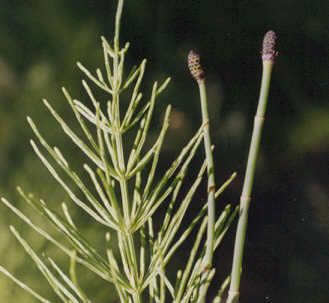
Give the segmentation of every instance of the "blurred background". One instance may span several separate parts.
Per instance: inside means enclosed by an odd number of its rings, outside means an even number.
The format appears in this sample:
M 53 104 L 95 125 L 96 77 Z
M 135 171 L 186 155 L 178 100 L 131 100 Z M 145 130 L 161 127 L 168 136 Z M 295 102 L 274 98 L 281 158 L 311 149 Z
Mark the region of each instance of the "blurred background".
M 213 141 L 216 145 L 215 158 L 217 184 L 223 183 L 233 171 L 238 171 L 238 177 L 222 196 L 217 205 L 218 212 L 227 202 L 238 204 L 261 79 L 260 51 L 264 33 L 270 29 L 277 31 L 279 55 L 275 64 L 253 195 L 246 246 L 241 303 L 270 302 L 324 303 L 329 301 L 329 194 L 328 190 L 329 154 L 329 51 L 329 4 L 328 0 L 226 1 L 202 0 L 168 1 L 139 0 L 126 2 L 123 15 L 121 42 L 131 41 L 127 62 L 129 68 L 146 57 L 148 62 L 144 88 L 148 95 L 153 79 L 162 81 L 169 75 L 173 80 L 161 98 L 153 120 L 154 137 L 159 129 L 165 108 L 168 103 L 173 105 L 171 125 L 162 154 L 161 165 L 165 168 L 200 125 L 200 113 L 197 84 L 190 77 L 186 64 L 186 55 L 191 48 L 199 50 L 206 72 Z M 31 116 L 52 145 L 62 147 L 73 163 L 80 164 L 75 150 L 40 101 L 45 96 L 67 121 L 73 120 L 73 115 L 59 89 L 64 85 L 76 99 L 87 100 L 80 83 L 82 76 L 75 64 L 79 59 L 91 70 L 104 65 L 100 39 L 101 34 L 112 41 L 113 22 L 116 0 L 53 1 L 33 0 L 0 0 L 0 194 L 31 215 L 36 222 L 43 224 L 19 197 L 15 189 L 18 185 L 44 199 L 58 210 L 61 201 L 70 201 L 39 161 L 29 144 L 32 133 L 26 122 L 26 115 Z M 58 303 L 47 284 L 8 229 L 8 225 L 13 224 L 39 253 L 56 254 L 57 250 L 40 238 L 1 205 L 0 210 L 0 263 L 42 295 Z M 215 256 L 217 279 L 210 291 L 211 298 L 222 280 L 230 271 L 235 228 L 232 228 Z M 0 277 L 0 302 L 35 302 L 35 300 L 1 274 Z M 86 272 L 84 279 L 93 302 L 114 302 L 111 296 L 112 289 Z M 97 235 L 98 227 L 72 207 L 73 212 L 86 236 L 95 240 L 95 245 L 102 245 L 104 238 Z M 183 250 L 174 261 L 173 268 L 186 259 Z M 204 199 L 205 189 L 204 185 L 200 190 L 200 199 Z M 57 259 L 65 259 L 58 254 Z

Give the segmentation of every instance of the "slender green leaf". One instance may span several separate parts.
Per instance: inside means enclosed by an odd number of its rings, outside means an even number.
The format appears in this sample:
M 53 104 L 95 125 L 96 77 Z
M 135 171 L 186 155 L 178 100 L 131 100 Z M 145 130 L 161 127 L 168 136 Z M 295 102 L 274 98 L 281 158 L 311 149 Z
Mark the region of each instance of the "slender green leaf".
M 40 295 L 34 291 L 24 283 L 19 280 L 3 267 L 0 264 L 0 271 L 24 290 L 41 302 L 44 303 L 50 303 L 52 302 L 44 298 Z
M 112 94 L 112 90 L 104 83 L 101 82 L 89 72 L 90 71 L 79 62 L 77 62 L 77 65 L 82 72 L 94 83 L 103 90 L 111 94 Z

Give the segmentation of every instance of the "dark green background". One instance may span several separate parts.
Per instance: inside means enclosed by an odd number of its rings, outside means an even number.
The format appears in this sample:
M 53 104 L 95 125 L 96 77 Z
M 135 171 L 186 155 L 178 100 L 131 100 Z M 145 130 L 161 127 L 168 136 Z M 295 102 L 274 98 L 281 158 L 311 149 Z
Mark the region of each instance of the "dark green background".
M 127 1 L 123 16 L 121 42 L 130 41 L 131 45 L 127 60 L 128 67 L 147 57 L 148 63 L 144 89 L 149 93 L 152 80 L 171 76 L 173 80 L 157 107 L 153 130 L 158 130 L 166 104 L 171 103 L 173 107 L 172 125 L 165 144 L 161 164 L 165 167 L 201 123 L 197 87 L 187 71 L 186 55 L 191 48 L 197 48 L 202 56 L 202 61 L 206 70 L 213 141 L 216 145 L 215 155 L 217 184 L 222 183 L 234 170 L 239 173 L 238 178 L 223 196 L 218 205 L 219 210 L 226 201 L 236 204 L 239 198 L 260 83 L 261 71 L 260 51 L 263 34 L 270 29 L 276 30 L 279 40 L 279 56 L 275 64 L 268 108 L 256 177 L 247 238 L 241 303 L 258 302 L 309 302 L 320 303 L 329 301 L 329 198 L 328 194 L 329 106 L 328 98 L 329 78 L 328 70 L 329 64 L 329 2 L 325 0 L 307 1 L 255 1 L 172 1 L 137 0 Z M 62 200 L 69 200 L 36 158 L 28 142 L 32 134 L 24 117 L 31 115 L 52 145 L 63 147 L 74 163 L 79 164 L 75 148 L 68 146 L 69 141 L 46 112 L 40 101 L 45 96 L 69 122 L 73 117 L 60 91 L 61 86 L 65 85 L 74 97 L 86 99 L 79 82 L 82 76 L 74 63 L 79 60 L 92 70 L 103 66 L 100 35 L 105 35 L 111 42 L 116 1 L 18 0 L 0 0 L 0 194 L 22 208 L 26 207 L 15 192 L 16 185 L 21 185 L 25 190 L 34 192 L 57 208 Z M 54 256 L 56 250 L 44 242 L 1 206 L 0 211 L 0 262 L 28 284 L 50 298 L 49 288 L 9 231 L 8 224 L 14 224 L 39 252 L 46 251 Z M 215 257 L 218 274 L 217 286 L 230 269 L 234 237 L 232 230 Z M 0 274 L 0 302 L 35 302 L 32 298 Z M 85 273 L 85 279 L 94 302 L 111 302 L 112 289 Z M 76 214 L 86 235 L 96 239 L 97 231 L 89 218 Z M 182 251 L 176 261 L 177 267 L 185 259 Z

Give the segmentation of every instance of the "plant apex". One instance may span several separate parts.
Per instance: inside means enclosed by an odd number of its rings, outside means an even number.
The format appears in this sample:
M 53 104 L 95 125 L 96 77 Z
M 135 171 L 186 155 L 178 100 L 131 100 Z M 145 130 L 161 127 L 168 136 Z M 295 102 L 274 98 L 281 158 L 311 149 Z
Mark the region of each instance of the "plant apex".
M 263 45 L 262 56 L 262 60 L 265 61 L 270 61 L 274 62 L 276 56 L 278 56 L 278 52 L 276 49 L 276 43 L 277 37 L 276 33 L 272 30 L 269 30 L 264 36 Z
M 200 61 L 200 55 L 193 50 L 191 50 L 188 55 L 188 65 L 190 72 L 192 76 L 198 83 L 204 81 L 205 77 L 205 74 L 201 66 Z

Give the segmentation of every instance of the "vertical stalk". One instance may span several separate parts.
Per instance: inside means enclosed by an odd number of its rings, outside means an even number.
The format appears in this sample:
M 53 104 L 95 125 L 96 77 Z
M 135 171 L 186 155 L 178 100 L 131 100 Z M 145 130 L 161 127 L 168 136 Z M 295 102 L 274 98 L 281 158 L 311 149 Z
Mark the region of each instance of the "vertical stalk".
M 114 43 L 114 48 L 113 67 L 113 89 L 117 88 L 118 84 L 119 84 L 118 77 L 118 72 L 119 50 L 119 40 L 120 28 L 120 24 L 122 13 L 124 2 L 124 0 L 118 0 L 118 4 L 116 12 L 115 21 Z
M 200 64 L 200 56 L 193 51 L 190 51 L 188 58 L 188 65 L 192 75 L 198 83 L 200 94 L 202 117 L 202 121 L 205 125 L 204 130 L 204 142 L 207 165 L 208 183 L 208 215 L 207 234 L 206 251 L 203 263 L 203 268 L 205 273 L 202 278 L 205 284 L 210 270 L 212 266 L 212 262 L 214 249 L 215 216 L 215 184 L 214 165 L 209 127 L 209 120 L 207 98 L 205 82 L 205 74 Z M 199 298 L 198 302 L 204 302 L 207 290 L 207 285 L 203 284 L 200 289 Z
M 239 299 L 239 292 L 242 269 L 243 254 L 248 220 L 248 214 L 251 198 L 252 189 L 256 164 L 262 131 L 263 124 L 265 119 L 265 114 L 270 84 L 272 70 L 274 63 L 274 59 L 277 54 L 275 48 L 276 34 L 272 31 L 268 31 L 264 37 L 262 57 L 263 68 L 260 95 L 256 114 L 254 120 L 254 124 L 249 152 L 247 165 L 242 192 L 240 199 L 240 212 L 236 234 L 230 287 L 227 303 L 237 303 Z
M 118 0 L 118 4 L 116 12 L 115 21 L 115 25 L 114 42 L 114 49 L 117 50 L 119 49 L 119 38 L 120 28 L 120 24 L 122 13 L 124 2 L 124 0 Z
M 120 51 L 119 42 L 120 24 L 123 8 L 124 0 L 118 0 L 118 3 L 115 20 L 114 46 L 113 67 L 113 106 L 114 128 L 115 134 L 114 136 L 119 169 L 120 171 L 120 181 L 119 179 L 125 225 L 124 223 L 124 229 L 117 235 L 122 242 L 124 251 L 120 252 L 123 259 L 126 254 L 128 264 L 130 277 L 133 281 L 133 287 L 135 287 L 135 291 L 132 295 L 133 301 L 135 303 L 140 303 L 141 299 L 139 289 L 139 281 L 137 261 L 133 235 L 130 230 L 130 200 L 128 192 L 128 186 L 126 176 L 126 166 L 125 161 L 121 127 L 119 99 L 120 89 L 120 83 L 119 79 L 121 78 L 119 67 Z
M 205 257 L 205 266 L 209 269 L 211 268 L 214 248 L 214 235 L 215 213 L 215 207 L 214 203 L 215 197 L 215 184 L 214 165 L 213 156 L 211 148 L 211 141 L 209 127 L 209 121 L 207 101 L 206 89 L 204 81 L 199 83 L 200 95 L 201 106 L 202 114 L 202 118 L 203 124 L 207 123 L 204 128 L 204 143 L 207 162 L 208 186 L 208 218 L 207 241 L 207 247 Z

